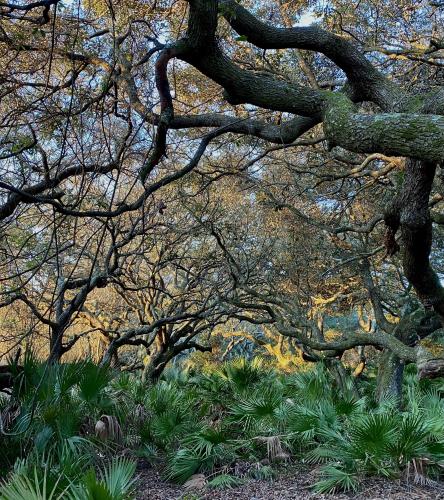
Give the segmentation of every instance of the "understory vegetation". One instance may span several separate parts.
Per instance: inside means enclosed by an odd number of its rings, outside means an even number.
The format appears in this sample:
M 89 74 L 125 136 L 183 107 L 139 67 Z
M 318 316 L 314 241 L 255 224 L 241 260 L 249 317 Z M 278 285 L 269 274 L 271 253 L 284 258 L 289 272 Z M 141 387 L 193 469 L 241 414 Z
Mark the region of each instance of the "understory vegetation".
M 355 379 L 350 374 L 341 392 L 334 384 L 327 369 L 318 363 L 313 369 L 286 374 L 280 373 L 258 358 L 250 362 L 240 358 L 198 370 L 171 366 L 156 385 L 147 385 L 131 374 L 97 366 L 90 362 L 50 365 L 28 357 L 16 376 L 12 392 L 1 398 L 1 419 L 2 427 L 0 464 L 3 480 L 0 492 L 1 499 L 131 499 L 137 482 L 136 463 L 161 468 L 164 479 L 183 484 L 196 474 L 203 474 L 208 488 L 234 487 L 249 479 L 273 479 L 280 468 L 293 462 L 319 466 L 318 481 L 312 486 L 318 493 L 357 490 L 364 477 L 405 478 L 413 482 L 428 484 L 440 478 L 444 461 L 444 385 L 442 380 L 417 380 L 415 365 L 407 366 L 403 389 L 403 400 L 388 398 L 378 402 L 374 401 L 375 385 L 371 370 L 365 379 Z

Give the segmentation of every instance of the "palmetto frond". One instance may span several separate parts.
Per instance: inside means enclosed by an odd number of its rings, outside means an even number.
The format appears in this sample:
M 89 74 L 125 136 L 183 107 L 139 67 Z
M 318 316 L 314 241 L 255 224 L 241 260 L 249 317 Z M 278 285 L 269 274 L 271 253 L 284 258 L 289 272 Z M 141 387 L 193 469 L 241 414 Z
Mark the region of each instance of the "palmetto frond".
M 257 393 L 247 396 L 238 398 L 236 402 L 229 409 L 231 421 L 240 423 L 246 430 L 250 430 L 254 428 L 263 429 L 269 428 L 273 429 L 277 427 L 279 410 L 283 404 L 281 395 L 270 390 L 261 393 Z
M 71 485 L 67 486 L 61 492 L 58 487 L 58 483 L 54 484 L 52 488 L 47 485 L 47 471 L 45 468 L 43 479 L 41 482 L 36 468 L 34 468 L 33 475 L 19 474 L 14 474 L 10 481 L 0 489 L 0 500 L 62 500 L 69 497 L 73 489 Z
M 207 483 L 209 488 L 216 489 L 229 489 L 240 486 L 244 482 L 238 477 L 227 474 L 220 474 Z
M 357 491 L 359 484 L 359 480 L 357 474 L 353 472 L 350 472 L 339 467 L 330 465 L 327 465 L 322 468 L 321 472 L 323 478 L 314 484 L 314 488 L 316 492 L 323 494 L 327 493 L 332 494 L 338 491 Z
M 203 463 L 203 459 L 195 452 L 189 449 L 181 448 L 169 458 L 165 474 L 166 479 L 183 484 L 194 474 L 199 470 Z
M 250 389 L 256 384 L 264 380 L 268 375 L 264 368 L 264 363 L 261 358 L 256 357 L 250 362 L 243 358 L 236 359 L 225 363 L 220 370 L 220 374 L 238 390 L 242 391 L 243 390 Z

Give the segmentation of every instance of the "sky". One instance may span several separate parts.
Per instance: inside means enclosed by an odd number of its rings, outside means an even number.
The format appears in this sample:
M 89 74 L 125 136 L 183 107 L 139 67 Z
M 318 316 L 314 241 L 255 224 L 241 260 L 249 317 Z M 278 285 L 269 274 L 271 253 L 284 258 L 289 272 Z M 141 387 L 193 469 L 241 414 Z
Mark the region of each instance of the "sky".
M 315 16 L 311 10 L 307 10 L 301 17 L 299 21 L 296 25 L 299 26 L 309 26 L 313 23 L 319 19 Z

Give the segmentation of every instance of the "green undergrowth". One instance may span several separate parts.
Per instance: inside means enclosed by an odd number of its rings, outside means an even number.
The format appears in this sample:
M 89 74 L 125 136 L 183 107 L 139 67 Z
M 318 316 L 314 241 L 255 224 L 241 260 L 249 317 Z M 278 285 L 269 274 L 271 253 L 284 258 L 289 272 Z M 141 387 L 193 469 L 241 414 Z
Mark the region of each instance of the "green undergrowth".
M 161 469 L 166 480 L 183 484 L 198 477 L 209 488 L 232 488 L 249 479 L 270 480 L 292 463 L 309 468 L 318 467 L 319 475 L 313 487 L 317 492 L 356 491 L 365 477 L 406 478 L 423 484 L 440 480 L 444 463 L 444 386 L 441 380 L 418 382 L 414 367 L 408 367 L 404 385 L 403 405 L 389 398 L 377 403 L 373 399 L 375 384 L 372 378 L 356 381 L 349 377 L 349 389 L 337 390 L 327 370 L 319 365 L 308 371 L 282 375 L 261 361 L 232 360 L 204 372 L 193 373 L 173 367 L 167 370 L 156 385 L 144 385 L 136 375 L 116 372 L 87 362 L 48 366 L 28 357 L 22 370 L 17 372 L 12 394 L 2 396 L 0 403 L 3 432 L 0 438 L 0 468 L 3 479 L 0 498 L 53 499 L 58 498 L 133 499 L 135 465 L 138 460 Z M 351 388 L 354 383 L 358 384 L 359 398 Z

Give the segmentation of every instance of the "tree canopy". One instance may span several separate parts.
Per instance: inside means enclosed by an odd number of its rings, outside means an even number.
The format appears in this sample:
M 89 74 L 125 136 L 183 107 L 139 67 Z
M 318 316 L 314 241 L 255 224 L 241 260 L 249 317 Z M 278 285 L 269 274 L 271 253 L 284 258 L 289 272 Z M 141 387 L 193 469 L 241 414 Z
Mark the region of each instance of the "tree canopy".
M 444 157 L 444 4 L 430 1 L 341 2 L 201 0 L 130 1 L 88 0 L 64 3 L 58 0 L 43 0 L 32 3 L 0 3 L 0 160 L 0 316 L 5 355 L 26 344 L 55 362 L 79 346 L 97 351 L 99 360 L 143 368 L 145 375 L 156 379 L 168 362 L 187 351 L 216 349 L 220 329 L 230 350 L 241 338 L 282 357 L 284 338 L 292 357 L 329 362 L 339 376 L 344 358 L 353 351 L 363 363 L 368 349 L 381 359 L 380 391 L 398 389 L 404 363 L 417 363 L 422 376 L 441 376 L 444 366 L 439 347 L 444 313 L 444 289 L 442 283 L 442 164 Z

